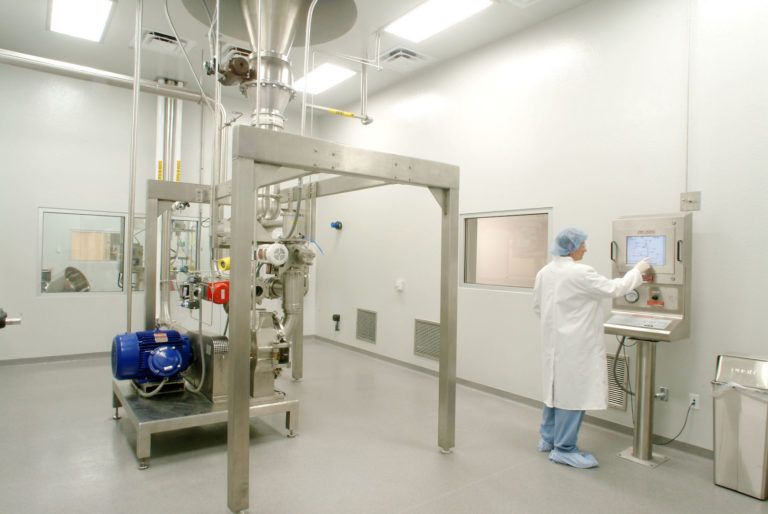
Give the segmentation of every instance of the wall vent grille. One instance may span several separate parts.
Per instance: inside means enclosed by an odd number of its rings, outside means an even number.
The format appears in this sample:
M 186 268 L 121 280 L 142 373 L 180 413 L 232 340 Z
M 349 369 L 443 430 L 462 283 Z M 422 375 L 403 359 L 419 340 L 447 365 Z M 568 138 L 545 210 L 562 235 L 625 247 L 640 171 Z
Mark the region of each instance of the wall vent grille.
M 607 355 L 607 362 L 608 384 L 609 387 L 608 396 L 608 406 L 614 408 L 622 410 L 626 410 L 627 406 L 627 395 L 616 383 L 613 376 L 613 371 L 614 355 Z M 627 389 L 628 367 L 627 357 L 620 356 L 616 366 L 616 377 L 623 386 Z
M 377 312 L 359 309 L 357 311 L 357 324 L 356 335 L 357 339 L 376 344 L 376 334 Z
M 439 360 L 440 352 L 440 324 L 438 323 L 416 319 L 414 326 L 414 354 L 418 356 Z

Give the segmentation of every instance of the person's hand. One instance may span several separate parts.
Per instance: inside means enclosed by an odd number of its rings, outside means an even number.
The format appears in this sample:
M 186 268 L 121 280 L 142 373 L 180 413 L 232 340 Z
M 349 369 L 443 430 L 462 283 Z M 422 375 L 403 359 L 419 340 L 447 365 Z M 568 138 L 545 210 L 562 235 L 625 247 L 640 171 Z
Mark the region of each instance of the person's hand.
M 651 266 L 648 262 L 649 257 L 647 257 L 637 263 L 634 267 L 636 269 L 642 274 L 646 272 Z

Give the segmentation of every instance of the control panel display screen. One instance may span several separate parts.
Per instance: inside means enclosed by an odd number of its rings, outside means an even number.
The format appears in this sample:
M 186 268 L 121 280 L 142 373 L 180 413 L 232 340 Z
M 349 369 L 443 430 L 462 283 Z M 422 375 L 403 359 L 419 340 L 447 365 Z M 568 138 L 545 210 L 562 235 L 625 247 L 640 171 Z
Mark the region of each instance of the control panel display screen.
M 633 265 L 647 257 L 649 258 L 649 264 L 656 266 L 662 266 L 666 265 L 666 236 L 627 236 L 626 261 L 627 265 Z

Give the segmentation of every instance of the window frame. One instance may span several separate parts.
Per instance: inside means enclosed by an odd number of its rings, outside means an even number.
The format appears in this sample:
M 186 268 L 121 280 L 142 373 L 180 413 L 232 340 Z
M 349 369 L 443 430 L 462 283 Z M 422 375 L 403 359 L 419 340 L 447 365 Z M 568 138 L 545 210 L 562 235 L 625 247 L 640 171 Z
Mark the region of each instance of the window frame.
M 532 292 L 534 286 L 514 286 L 504 285 L 471 283 L 466 281 L 467 249 L 467 220 L 471 219 L 543 214 L 547 215 L 547 221 L 546 250 L 548 255 L 549 243 L 552 239 L 553 213 L 553 208 L 549 207 L 543 207 L 539 208 L 515 209 L 501 211 L 497 211 L 462 213 L 459 215 L 461 227 L 459 241 L 459 271 L 460 275 L 459 280 L 459 287 L 463 288 L 502 291 L 525 292 Z M 546 258 L 548 263 L 549 257 Z
M 39 207 L 38 212 L 37 249 L 35 263 L 35 296 L 43 298 L 48 297 L 61 297 L 61 295 L 69 295 L 65 297 L 77 297 L 81 295 L 72 295 L 71 292 L 46 292 L 42 290 L 41 285 L 42 262 L 43 258 L 44 230 L 44 215 L 47 213 L 58 214 L 81 215 L 95 216 L 114 217 L 122 218 L 122 231 L 123 237 L 121 243 L 121 259 L 124 263 L 125 232 L 127 229 L 126 222 L 128 215 L 122 212 L 74 209 L 59 208 Z M 126 289 L 123 287 L 116 291 L 85 291 L 82 293 L 88 293 L 88 297 L 95 295 L 123 295 Z M 107 262 L 119 262 L 117 261 L 104 261 Z

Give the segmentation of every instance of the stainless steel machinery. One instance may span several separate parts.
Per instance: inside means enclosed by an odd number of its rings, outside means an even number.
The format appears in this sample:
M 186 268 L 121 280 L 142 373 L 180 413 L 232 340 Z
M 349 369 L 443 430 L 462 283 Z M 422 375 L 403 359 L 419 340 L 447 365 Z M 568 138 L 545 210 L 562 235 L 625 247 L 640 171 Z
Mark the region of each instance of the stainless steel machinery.
M 657 342 L 683 339 L 688 336 L 690 324 L 692 234 L 691 213 L 618 218 L 613 223 L 613 235 L 611 245 L 611 258 L 614 278 L 622 276 L 641 260 L 648 257 L 651 268 L 643 277 L 642 284 L 622 297 L 613 299 L 611 316 L 604 324 L 604 332 L 637 341 L 636 422 L 632 447 L 620 453 L 621 457 L 653 468 L 666 461 L 667 457 L 653 453 L 653 401 L 655 397 L 655 363 Z
M 312 263 L 313 207 L 315 198 L 390 184 L 401 184 L 429 188 L 442 213 L 440 312 L 441 343 L 439 377 L 438 446 L 447 453 L 453 448 L 455 432 L 456 324 L 458 274 L 458 201 L 459 171 L 456 166 L 349 147 L 304 136 L 298 135 L 283 133 L 285 107 L 296 95 L 289 58 L 293 44 L 328 41 L 348 31 L 357 19 L 354 0 L 204 0 L 182 0 L 189 13 L 210 27 L 212 59 L 206 63 L 206 71 L 217 78 L 215 98 L 201 97 L 215 115 L 213 183 L 197 184 L 168 181 L 149 181 L 147 192 L 145 333 L 141 337 L 163 340 L 163 334 L 183 330 L 169 315 L 168 225 L 164 219 L 171 210 L 197 204 L 210 205 L 212 272 L 189 274 L 180 288 L 183 306 L 194 309 L 207 300 L 228 309 L 228 335 L 204 333 L 201 327 L 185 333 L 194 354 L 185 373 L 187 402 L 173 396 L 142 399 L 127 384 L 113 381 L 113 406 L 123 406 L 137 428 L 137 457 L 145 460 L 149 455 L 149 436 L 154 432 L 227 420 L 228 506 L 235 513 L 249 508 L 249 421 L 252 416 L 285 411 L 289 436 L 295 429 L 299 403 L 275 393 L 274 378 L 289 365 L 294 379 L 303 377 L 303 313 L 309 270 Z M 234 126 L 221 103 L 220 85 L 236 85 L 252 102 L 251 126 Z M 219 48 L 219 32 L 251 41 L 252 52 Z M 280 299 L 283 313 L 273 313 L 260 308 L 263 299 Z M 173 408 L 164 412 L 149 412 L 162 401 Z M 322 177 L 307 185 L 303 179 L 320 173 Z M 162 385 L 158 383 L 144 394 L 155 394 Z M 157 345 L 147 352 L 167 350 Z M 137 15 L 137 38 L 141 21 Z

